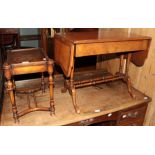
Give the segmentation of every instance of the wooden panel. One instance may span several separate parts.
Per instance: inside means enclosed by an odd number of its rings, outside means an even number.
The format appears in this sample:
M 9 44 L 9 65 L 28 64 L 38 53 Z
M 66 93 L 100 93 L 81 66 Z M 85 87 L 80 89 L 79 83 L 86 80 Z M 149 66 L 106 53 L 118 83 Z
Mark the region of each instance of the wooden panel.
M 55 41 L 55 48 L 54 55 L 54 59 L 56 62 L 56 63 L 60 65 L 64 73 L 67 77 L 70 76 L 71 70 L 71 66 L 74 66 L 72 65 L 73 63 L 73 59 L 74 49 L 73 45 L 69 45 L 64 42 L 59 40 L 59 39 L 56 38 Z
M 106 115 L 96 117 L 92 118 L 91 118 L 77 122 L 69 124 L 66 125 L 68 126 L 84 126 L 93 124 L 100 123 L 104 121 L 111 121 L 115 120 L 113 121 L 117 120 L 118 114 L 118 112 L 113 112 L 115 113 L 110 113 Z
M 126 122 L 122 122 L 119 124 L 117 125 L 120 126 L 143 126 L 144 120 L 144 118 L 140 118 L 142 119 L 138 119 L 134 121 L 134 120 Z
M 31 66 L 24 66 L 12 68 L 12 71 L 13 75 L 17 75 L 21 74 L 19 75 L 25 74 L 36 73 L 41 72 L 45 72 L 47 69 L 47 67 L 42 65 L 38 66 L 40 65 L 36 65 L 35 67 L 35 64 L 32 68 L 32 64 Z
M 127 124 L 134 122 L 136 122 L 138 120 L 143 120 L 140 122 L 143 122 L 145 117 L 147 106 L 147 104 L 144 105 L 143 103 L 143 106 L 135 107 L 127 110 L 123 110 L 121 113 L 120 111 L 119 118 L 118 124 L 120 125 Z
M 109 53 L 124 52 L 135 51 L 145 50 L 147 49 L 148 41 L 146 40 L 142 40 L 144 41 L 127 41 L 121 42 L 123 41 L 119 42 L 119 40 L 116 45 L 116 42 L 107 42 L 101 43 L 85 44 L 80 44 L 76 46 L 77 50 L 76 48 L 76 57 L 84 56 L 97 55 L 103 54 L 106 53 L 106 54 Z
M 145 114 L 146 112 L 147 104 L 140 104 L 142 105 L 135 106 L 128 109 L 123 110 L 119 112 L 111 113 L 109 113 L 109 114 L 97 117 L 91 118 L 77 122 L 69 124 L 67 125 L 74 126 L 83 126 L 99 123 L 103 122 L 104 125 L 104 122 L 108 121 L 112 121 L 116 122 L 112 125 L 127 126 L 142 126 L 144 121 Z M 125 116 L 127 117 L 124 117 Z
M 132 81 L 135 87 L 143 92 L 148 95 L 152 97 L 152 101 L 150 105 L 149 103 L 149 106 L 146 117 L 145 121 L 145 125 L 155 125 L 155 122 L 153 118 L 155 115 L 154 110 L 155 112 L 155 76 L 154 78 L 155 70 L 155 62 L 154 64 L 155 56 L 155 45 L 154 41 L 155 37 L 155 29 L 151 28 L 137 28 L 139 29 L 134 28 L 136 29 L 131 29 L 131 33 L 134 33 L 143 35 L 147 35 L 152 37 L 152 40 L 149 52 L 148 58 L 147 58 L 145 63 L 144 66 L 140 67 L 136 67 L 135 65 L 131 64 L 130 67 L 130 75 L 132 79 Z
M 10 64 L 14 64 L 21 63 L 26 61 L 30 62 L 43 61 L 43 57 L 44 59 L 46 55 L 44 51 L 40 48 L 27 48 L 25 49 L 20 49 L 12 50 L 8 51 L 7 56 L 7 62 Z

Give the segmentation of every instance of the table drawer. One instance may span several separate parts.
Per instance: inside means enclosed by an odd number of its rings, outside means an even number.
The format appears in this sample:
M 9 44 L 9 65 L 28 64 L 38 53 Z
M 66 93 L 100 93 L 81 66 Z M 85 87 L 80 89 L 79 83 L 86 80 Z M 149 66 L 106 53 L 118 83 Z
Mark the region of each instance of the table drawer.
M 80 122 L 71 123 L 73 124 L 68 124 L 68 126 L 88 126 L 89 125 L 98 123 L 102 122 L 106 121 L 104 122 L 110 121 L 117 120 L 118 114 L 118 112 L 114 112 L 116 113 L 111 113 L 101 116 L 91 118 L 79 121 Z
M 121 126 L 143 126 L 144 118 L 140 118 L 142 119 L 138 119 L 134 121 L 118 122 L 120 123 L 116 125 Z
M 97 55 L 120 52 L 131 51 L 137 51 L 146 50 L 148 46 L 148 40 L 136 40 L 132 41 L 125 41 L 109 42 L 93 43 L 87 44 L 89 43 L 85 44 L 80 44 L 76 45 L 76 51 L 75 56 L 78 57 L 84 56 Z
M 129 122 L 133 122 L 137 120 L 144 120 L 145 115 L 146 111 L 146 108 L 148 107 L 144 106 L 142 107 L 141 107 L 125 111 L 121 111 L 119 114 L 118 122 L 118 126 L 119 124 L 123 124 L 125 121 L 125 123 Z

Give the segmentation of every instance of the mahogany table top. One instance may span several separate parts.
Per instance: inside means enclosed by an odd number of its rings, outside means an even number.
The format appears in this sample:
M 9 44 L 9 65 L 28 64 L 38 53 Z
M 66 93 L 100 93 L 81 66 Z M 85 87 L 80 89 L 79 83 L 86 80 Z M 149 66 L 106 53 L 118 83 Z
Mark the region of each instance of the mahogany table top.
M 130 34 L 130 35 L 127 33 L 123 32 L 119 33 L 121 32 L 108 32 L 108 31 L 100 33 L 100 32 L 95 31 L 93 32 L 74 32 L 62 33 L 56 34 L 56 37 L 62 37 L 60 38 L 65 39 L 75 44 L 89 43 L 100 42 L 104 42 L 117 41 L 121 41 L 125 40 L 123 41 L 132 40 L 138 40 L 151 39 L 151 37 L 138 35 L 134 34 Z

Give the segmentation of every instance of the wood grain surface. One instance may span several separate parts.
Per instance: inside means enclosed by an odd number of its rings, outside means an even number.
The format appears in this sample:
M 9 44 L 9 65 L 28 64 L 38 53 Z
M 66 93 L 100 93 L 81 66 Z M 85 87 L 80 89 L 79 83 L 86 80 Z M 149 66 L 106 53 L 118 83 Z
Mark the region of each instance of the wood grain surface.
M 5 100 L 3 109 L 2 114 L 2 120 L 1 125 L 33 125 L 31 126 L 38 125 L 64 125 L 72 123 L 86 119 L 99 116 L 104 115 L 137 105 L 150 101 L 150 99 L 143 94 L 138 91 L 134 90 L 135 95 L 136 93 L 136 98 L 132 99 L 128 93 L 126 85 L 121 82 L 114 82 L 110 85 L 102 84 L 95 86 L 88 87 L 80 89 L 77 89 L 77 100 L 80 107 L 81 113 L 77 115 L 74 110 L 70 96 L 68 93 L 62 94 L 60 89 L 63 87 L 62 78 L 55 78 L 55 86 L 54 97 L 55 101 L 56 115 L 51 117 L 48 112 L 33 112 L 26 115 L 20 118 L 20 124 L 14 124 L 12 116 L 11 106 L 9 102 L 10 102 L 7 94 L 5 94 Z M 40 92 L 36 93 L 36 99 L 39 105 L 45 106 L 49 104 L 49 93 L 47 83 L 47 78 L 46 80 L 46 86 L 45 95 Z M 40 84 L 40 80 L 35 80 L 23 81 L 19 81 L 17 84 L 18 88 L 25 87 L 29 87 L 33 88 Z M 26 100 L 26 96 L 22 95 L 17 95 L 17 105 L 20 111 L 27 107 Z M 32 102 L 34 100 L 31 98 Z

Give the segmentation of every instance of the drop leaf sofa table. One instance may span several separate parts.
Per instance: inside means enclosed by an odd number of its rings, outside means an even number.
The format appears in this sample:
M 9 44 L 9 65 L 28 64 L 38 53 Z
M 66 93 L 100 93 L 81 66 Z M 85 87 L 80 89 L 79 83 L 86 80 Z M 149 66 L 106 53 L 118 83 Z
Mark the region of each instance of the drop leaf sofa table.
M 38 48 L 29 48 L 25 49 L 21 49 L 11 50 L 7 52 L 7 59 L 5 63 L 4 64 L 4 71 L 5 77 L 7 80 L 6 84 L 8 93 L 9 93 L 10 99 L 12 106 L 13 117 L 15 121 L 15 122 L 19 121 L 19 117 L 20 117 L 30 112 L 35 111 L 50 111 L 52 115 L 53 114 L 55 113 L 54 103 L 53 94 L 53 76 L 52 78 L 53 70 L 53 61 L 47 57 L 47 56 L 43 50 L 44 49 Z M 16 75 L 29 74 L 31 73 L 42 73 L 41 83 L 41 87 L 33 89 L 34 90 L 20 90 L 19 93 L 24 93 L 28 94 L 28 109 L 24 110 L 25 111 L 18 112 L 17 109 L 15 97 L 15 92 L 17 92 L 15 82 L 13 76 Z M 43 75 L 44 71 L 49 73 L 49 86 L 50 94 L 49 103 L 49 107 L 39 107 L 35 99 L 34 92 L 35 92 L 42 89 L 43 93 L 45 88 L 44 89 L 45 84 L 44 82 Z M 29 94 L 31 94 L 32 92 L 34 99 L 35 107 L 32 108 L 30 105 Z
M 143 65 L 147 56 L 148 52 L 150 46 L 151 38 L 147 36 L 140 36 L 133 34 L 124 33 L 104 32 L 103 33 L 99 32 L 69 32 L 67 33 L 61 33 L 55 35 L 55 46 L 54 59 L 57 64 L 61 66 L 65 77 L 64 85 L 64 89 L 61 90 L 66 93 L 67 89 L 72 97 L 73 105 L 75 109 L 76 113 L 80 113 L 80 110 L 76 102 L 76 88 L 83 87 L 116 80 L 122 80 L 126 82 L 128 89 L 128 91 L 132 98 L 136 98 L 132 91 L 131 83 L 130 78 L 128 74 L 130 61 L 132 61 L 135 65 L 139 66 Z M 76 57 L 80 57 L 96 55 L 105 55 L 108 54 L 116 54 L 120 57 L 120 62 L 119 71 L 114 75 L 101 70 L 84 74 L 83 73 L 77 77 L 74 76 L 74 64 L 76 60 Z M 125 58 L 126 62 L 127 63 L 123 63 Z M 125 72 L 123 69 L 124 66 Z

